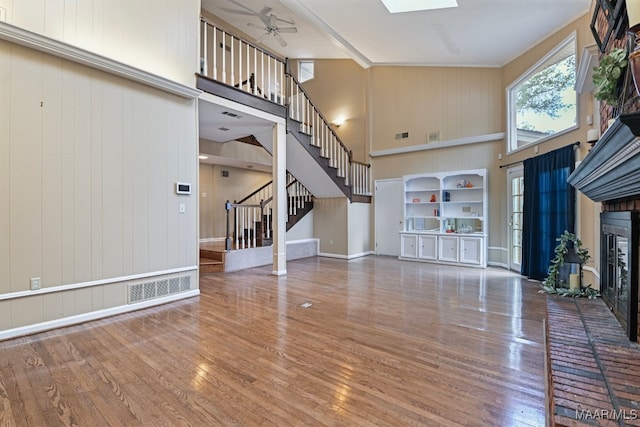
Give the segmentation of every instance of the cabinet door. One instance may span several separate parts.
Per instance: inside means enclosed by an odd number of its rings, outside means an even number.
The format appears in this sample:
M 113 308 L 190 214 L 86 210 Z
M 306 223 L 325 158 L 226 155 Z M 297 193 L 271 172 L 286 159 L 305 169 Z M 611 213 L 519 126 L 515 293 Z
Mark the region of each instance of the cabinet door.
M 442 261 L 457 262 L 458 260 L 458 237 L 450 236 L 439 236 L 439 243 L 438 247 L 439 251 L 438 255 L 438 259 Z
M 437 236 L 433 235 L 418 235 L 418 257 L 422 259 L 437 260 Z
M 417 258 L 417 235 L 405 234 L 401 234 L 401 257 L 412 258 Z
M 479 265 L 483 263 L 483 243 L 484 239 L 476 237 L 460 237 L 460 248 L 459 261 L 462 263 L 474 264 Z

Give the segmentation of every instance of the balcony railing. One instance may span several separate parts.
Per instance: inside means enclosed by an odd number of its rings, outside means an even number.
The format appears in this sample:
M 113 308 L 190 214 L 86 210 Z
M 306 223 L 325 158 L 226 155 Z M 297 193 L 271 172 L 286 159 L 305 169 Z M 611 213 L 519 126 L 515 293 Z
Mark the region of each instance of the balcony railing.
M 369 165 L 354 161 L 351 153 L 332 128 L 329 121 L 325 118 L 293 75 L 287 72 L 286 61 L 217 27 L 204 19 L 201 22 L 201 56 L 200 73 L 204 76 L 254 95 L 288 107 L 289 118 L 300 122 L 300 131 L 311 136 L 313 145 L 319 147 L 321 156 L 328 158 L 330 166 L 336 168 L 338 176 L 344 178 L 354 195 L 371 195 Z

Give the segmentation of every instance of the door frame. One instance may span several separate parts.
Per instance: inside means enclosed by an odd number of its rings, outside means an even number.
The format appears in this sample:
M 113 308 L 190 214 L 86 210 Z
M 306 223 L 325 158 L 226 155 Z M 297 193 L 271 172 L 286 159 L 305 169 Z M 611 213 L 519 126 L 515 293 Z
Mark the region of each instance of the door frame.
M 507 225 L 508 247 L 508 260 L 507 264 L 510 270 L 520 273 L 521 269 L 521 263 L 516 265 L 513 261 L 513 210 L 512 199 L 513 201 L 512 180 L 515 178 L 520 177 L 524 178 L 524 167 L 521 163 L 508 168 L 506 173 L 507 179 Z

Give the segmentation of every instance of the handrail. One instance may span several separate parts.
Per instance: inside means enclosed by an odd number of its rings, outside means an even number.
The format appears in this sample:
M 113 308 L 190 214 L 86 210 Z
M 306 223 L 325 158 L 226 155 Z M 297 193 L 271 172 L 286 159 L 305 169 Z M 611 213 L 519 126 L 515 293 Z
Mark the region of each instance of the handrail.
M 273 191 L 268 187 L 273 187 L 273 181 L 269 181 L 240 202 L 232 203 L 228 201 L 225 203 L 226 217 L 226 227 L 225 250 L 231 250 L 232 244 L 232 233 L 235 238 L 235 248 L 255 247 L 260 239 L 271 239 L 271 230 L 270 226 L 272 219 L 270 205 L 273 200 Z M 303 208 L 305 201 L 314 200 L 313 194 L 291 174 L 287 172 L 287 202 L 289 215 L 296 215 L 298 208 Z M 257 195 L 263 196 L 258 203 L 243 204 Z M 233 211 L 233 228 L 231 222 L 231 211 Z M 260 229 L 258 223 L 263 224 Z M 292 186 L 297 186 L 291 191 Z
M 219 25 L 212 22 L 205 17 L 201 16 L 200 19 L 201 23 L 205 23 L 222 31 L 239 40 L 243 40 L 246 44 L 250 45 L 257 50 L 264 54 L 272 57 L 283 63 L 283 64 L 287 62 L 286 59 L 279 57 L 279 56 L 267 51 L 260 47 L 250 42 L 249 42 L 229 31 L 220 27 Z
M 251 193 L 251 194 L 247 196 L 241 200 L 235 203 L 239 205 L 243 204 L 246 201 L 257 194 L 261 191 L 268 187 L 268 186 L 272 184 L 273 181 L 269 181 L 259 188 Z
M 206 77 L 254 95 L 258 95 L 270 101 L 284 105 L 283 91 L 285 60 L 229 32 L 206 19 L 201 17 L 200 74 Z M 250 82 L 249 88 L 244 87 Z
M 337 140 L 344 150 L 346 152 L 349 154 L 349 158 L 351 158 L 351 152 L 342 141 L 334 130 L 330 127 L 330 123 L 315 104 L 314 104 L 306 90 L 304 88 L 296 78 L 295 76 L 288 71 L 285 71 L 285 75 L 291 79 L 292 79 L 298 88 L 305 96 L 307 100 L 314 108 L 317 113 L 324 122 L 329 128 L 330 131 Z
M 371 195 L 370 186 L 370 164 L 353 160 L 353 152 L 348 149 L 328 120 L 313 101 L 305 89 L 291 72 L 288 61 L 236 36 L 201 16 L 201 75 L 247 93 L 287 107 L 288 117 L 301 123 L 300 130 L 312 136 L 312 144 L 320 148 L 320 155 L 329 159 L 329 166 L 337 169 L 337 176 L 344 179 L 344 184 L 350 188 L 350 195 Z

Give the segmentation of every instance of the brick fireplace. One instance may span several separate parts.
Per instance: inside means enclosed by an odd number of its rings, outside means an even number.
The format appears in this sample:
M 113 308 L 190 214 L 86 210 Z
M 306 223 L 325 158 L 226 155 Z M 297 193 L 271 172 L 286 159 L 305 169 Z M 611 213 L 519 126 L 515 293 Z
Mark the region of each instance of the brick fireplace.
M 620 115 L 602 136 L 569 178 L 569 183 L 592 200 L 602 203 L 602 207 L 600 231 L 601 245 L 600 281 L 603 300 L 616 316 L 630 340 L 637 341 L 640 334 L 638 328 L 640 321 L 638 310 L 639 297 L 640 217 L 640 130 L 640 112 Z

